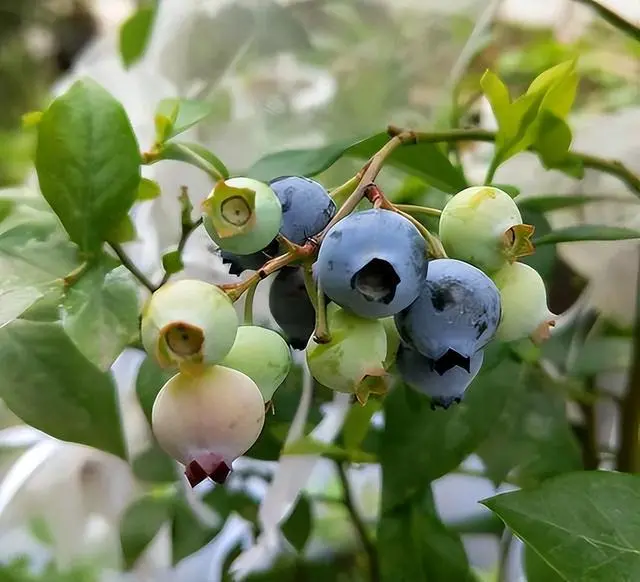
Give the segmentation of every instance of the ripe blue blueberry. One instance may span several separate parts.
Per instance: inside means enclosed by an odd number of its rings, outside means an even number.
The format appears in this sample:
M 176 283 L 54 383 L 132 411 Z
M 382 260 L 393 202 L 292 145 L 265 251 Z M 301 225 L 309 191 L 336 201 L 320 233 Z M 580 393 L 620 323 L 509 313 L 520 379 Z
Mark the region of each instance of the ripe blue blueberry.
M 456 365 L 469 372 L 473 355 L 487 344 L 495 335 L 501 316 L 501 304 L 499 291 L 491 279 L 476 267 L 456 259 L 438 259 L 430 262 L 429 269 L 419 296 L 415 302 L 396 316 L 396 326 L 403 340 L 423 355 L 434 360 L 434 370 L 442 375 Z
M 469 372 L 457 366 L 452 368 L 441 375 L 435 370 L 435 362 L 408 346 L 401 345 L 397 354 L 396 363 L 399 374 L 406 384 L 415 390 L 430 397 L 432 409 L 439 407 L 447 409 L 454 403 L 459 403 L 467 389 L 481 368 L 485 353 L 481 350 L 474 354 L 470 361 Z
M 282 224 L 279 232 L 285 237 L 296 244 L 303 245 L 308 239 L 323 230 L 336 213 L 336 206 L 324 187 L 316 181 L 300 176 L 283 176 L 273 180 L 268 184 L 276 194 L 282 206 Z
M 286 336 L 290 345 L 295 349 L 304 349 L 315 327 L 315 311 L 306 291 L 302 269 L 298 268 L 284 269 L 279 272 L 274 279 L 269 292 L 269 307 L 273 317 Z
M 326 295 L 339 305 L 362 317 L 369 318 L 382 318 L 394 315 L 411 304 L 418 296 L 427 272 L 426 242 L 415 226 L 398 214 L 387 210 L 373 209 L 352 214 L 342 220 L 330 229 L 323 241 L 318 256 L 315 271 Z

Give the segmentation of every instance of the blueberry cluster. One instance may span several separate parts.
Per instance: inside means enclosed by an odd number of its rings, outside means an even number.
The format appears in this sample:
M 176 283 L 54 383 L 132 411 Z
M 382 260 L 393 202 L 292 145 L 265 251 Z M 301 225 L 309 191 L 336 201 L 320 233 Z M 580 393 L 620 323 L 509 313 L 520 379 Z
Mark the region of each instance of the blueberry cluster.
M 326 189 L 317 182 L 300 176 L 285 176 L 266 184 L 249 178 L 234 178 L 219 182 L 203 206 L 203 224 L 232 273 L 255 272 L 237 284 L 221 287 L 187 279 L 167 284 L 153 294 L 143 312 L 142 335 L 145 348 L 164 367 L 179 370 L 158 395 L 153 412 L 154 431 L 161 446 L 185 465 L 192 485 L 207 477 L 224 481 L 234 459 L 247 451 L 259 436 L 270 401 L 291 367 L 290 347 L 304 349 L 310 372 L 319 383 L 335 391 L 351 393 L 363 404 L 372 394 L 385 395 L 394 376 L 430 399 L 432 407 L 448 408 L 459 401 L 483 365 L 484 349 L 492 340 L 545 339 L 554 320 L 547 306 L 544 283 L 536 271 L 516 259 L 534 251 L 530 239 L 533 228 L 524 224 L 515 202 L 505 192 L 493 187 L 470 187 L 452 197 L 440 214 L 438 238 L 384 198 L 378 189 L 370 210 L 350 211 L 356 204 L 338 209 Z M 287 341 L 273 331 L 246 323 L 240 326 L 232 302 L 274 272 L 269 299 L 270 310 Z

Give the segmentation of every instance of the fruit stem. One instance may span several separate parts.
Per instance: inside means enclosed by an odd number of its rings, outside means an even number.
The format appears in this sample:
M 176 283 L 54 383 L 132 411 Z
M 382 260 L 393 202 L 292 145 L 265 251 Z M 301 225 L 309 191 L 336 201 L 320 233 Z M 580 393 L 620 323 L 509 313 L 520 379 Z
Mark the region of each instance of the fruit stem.
M 342 463 L 336 462 L 336 469 L 343 491 L 343 503 L 348 513 L 368 558 L 370 578 L 371 582 L 380 582 L 381 578 L 377 549 L 375 544 L 371 539 L 368 533 L 365 525 L 354 503 L 350 485 L 345 469 Z
M 345 203 L 348 197 L 352 194 L 359 183 L 364 172 L 361 170 L 342 185 L 335 188 L 329 193 L 330 197 L 333 199 L 337 206 L 340 206 Z
M 447 256 L 443 246 L 439 239 L 428 230 L 424 225 L 407 213 L 401 211 L 396 208 L 396 212 L 408 220 L 420 231 L 422 235 L 427 241 L 431 255 L 436 258 L 447 258 Z
M 244 311 L 244 325 L 253 325 L 253 307 L 255 294 L 259 283 L 259 279 L 257 282 L 248 288 L 247 293 L 245 298 Z
M 617 458 L 617 469 L 624 472 L 635 473 L 640 470 L 640 443 L 639 439 L 640 419 L 640 264 L 637 273 L 636 300 L 636 308 L 633 338 L 633 353 L 631 370 L 629 376 L 627 390 L 620 407 L 620 428 L 621 442 Z
M 313 279 L 311 264 L 312 263 L 308 262 L 303 266 L 303 277 L 306 290 L 308 296 L 315 310 L 317 310 L 317 287 Z
M 316 322 L 313 339 L 317 344 L 325 344 L 331 341 L 330 331 L 328 326 L 327 313 L 326 298 L 320 283 L 318 282 L 317 286 L 316 303 L 315 307 L 316 309 Z
M 400 204 L 396 204 L 395 207 L 397 209 L 410 214 L 425 214 L 425 215 L 438 217 L 441 216 L 442 212 L 441 210 L 435 208 L 419 206 L 420 205 Z
M 488 142 L 495 142 L 497 136 L 495 132 L 478 129 L 456 129 L 439 132 L 429 132 L 411 131 L 391 125 L 387 129 L 389 136 L 411 135 L 417 143 L 443 143 L 469 141 Z M 640 198 L 640 178 L 619 161 L 615 160 L 609 160 L 587 154 L 576 152 L 570 152 L 573 157 L 581 162 L 584 167 L 601 171 L 617 177 L 631 189 Z
M 182 256 L 182 254 L 191 234 L 202 224 L 202 217 L 201 217 L 195 221 L 185 222 L 182 223 L 182 227 L 181 236 L 177 247 L 177 251 L 180 256 Z M 165 272 L 156 290 L 166 283 L 170 277 L 170 273 Z
M 157 289 L 146 276 L 138 269 L 118 243 L 114 243 L 108 242 L 109 247 L 111 248 L 121 262 L 123 266 L 129 270 L 135 278 L 152 293 Z

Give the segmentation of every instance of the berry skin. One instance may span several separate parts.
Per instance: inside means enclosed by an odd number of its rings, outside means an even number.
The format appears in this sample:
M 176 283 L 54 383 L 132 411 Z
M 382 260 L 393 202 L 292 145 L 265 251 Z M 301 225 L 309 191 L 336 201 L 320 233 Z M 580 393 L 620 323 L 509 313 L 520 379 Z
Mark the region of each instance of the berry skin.
M 207 232 L 213 241 L 223 250 L 239 255 L 248 255 L 260 251 L 269 245 L 279 232 L 282 218 L 282 208 L 274 191 L 266 184 L 250 178 L 238 177 L 218 182 L 203 205 L 203 223 Z
M 387 343 L 385 327 L 381 321 L 362 318 L 331 303 L 327 310 L 329 328 L 331 332 L 331 340 L 325 344 L 318 344 L 311 338 L 306 349 L 306 356 L 311 374 L 318 382 L 335 391 L 355 394 L 361 403 L 365 403 L 370 393 L 384 394 L 387 390 L 386 373 L 384 365 L 387 354 Z
M 168 368 L 218 364 L 227 354 L 235 341 L 238 325 L 238 319 L 232 303 L 225 293 L 217 286 L 198 280 L 185 279 L 167 283 L 155 292 L 148 301 L 142 311 L 141 331 L 142 342 L 147 353 L 155 358 L 161 367 Z
M 374 209 L 351 214 L 331 228 L 322 242 L 315 267 L 318 278 L 326 295 L 339 305 L 362 317 L 369 318 L 382 318 L 390 316 L 409 306 L 417 297 L 427 270 L 426 243 L 414 225 L 398 214 L 387 210 Z
M 434 361 L 423 356 L 415 350 L 405 345 L 401 345 L 398 352 L 396 361 L 398 372 L 405 383 L 413 389 L 430 397 L 433 410 L 437 407 L 447 409 L 454 403 L 459 403 L 463 397 L 464 393 L 478 373 L 482 365 L 485 353 L 481 350 L 474 354 L 470 361 L 469 372 L 459 367 L 453 367 L 441 375 L 435 371 Z
M 494 275 L 494 280 L 501 294 L 502 308 L 502 319 L 497 331 L 496 338 L 505 342 L 518 340 L 530 337 L 536 344 L 550 338 L 550 327 L 555 326 L 555 315 L 548 309 L 546 291 L 543 279 L 535 269 L 523 263 L 516 262 L 503 268 Z
M 439 259 L 430 261 L 429 271 L 419 297 L 413 304 L 395 317 L 396 326 L 402 339 L 425 357 L 434 360 L 434 369 L 442 375 L 456 365 L 470 372 L 471 357 L 492 339 L 499 324 L 501 313 L 500 293 L 492 280 L 476 267 L 454 259 Z
M 295 244 L 302 245 L 311 237 L 323 230 L 336 213 L 336 206 L 324 187 L 316 181 L 301 176 L 284 176 L 272 180 L 269 184 L 276 194 L 282 206 L 282 225 L 279 233 Z
M 439 235 L 448 256 L 470 263 L 490 274 L 516 259 L 533 253 L 533 246 L 530 240 L 533 230 L 532 226 L 522 224 L 522 218 L 518 207 L 510 196 L 498 188 L 482 186 L 467 188 L 451 198 L 442 211 L 439 224 Z
M 279 272 L 274 279 L 269 292 L 269 307 L 273 317 L 288 339 L 289 344 L 295 349 L 304 349 L 315 328 L 315 311 L 306 291 L 303 273 L 301 268 L 284 269 Z
M 274 331 L 257 326 L 239 326 L 234 346 L 221 363 L 222 365 L 244 373 L 256 383 L 262 395 L 265 402 L 270 401 L 274 393 L 286 378 L 291 368 L 291 355 L 288 345 L 280 335 Z
M 219 365 L 205 368 L 198 374 L 179 373 L 167 381 L 156 397 L 152 412 L 152 428 L 159 445 L 172 457 L 186 466 L 185 473 L 192 487 L 208 477 L 222 484 L 231 470 L 233 460 L 244 454 L 256 441 L 262 430 L 265 417 L 265 408 L 262 396 L 256 384 L 245 374 Z

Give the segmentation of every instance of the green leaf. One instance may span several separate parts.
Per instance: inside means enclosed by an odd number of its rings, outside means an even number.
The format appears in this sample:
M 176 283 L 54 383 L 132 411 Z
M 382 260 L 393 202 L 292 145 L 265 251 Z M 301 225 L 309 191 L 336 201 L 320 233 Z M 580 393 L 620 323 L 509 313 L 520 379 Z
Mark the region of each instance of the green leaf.
M 358 403 L 352 405 L 349 410 L 343 428 L 343 440 L 345 448 L 349 450 L 357 450 L 365 439 L 369 430 L 372 416 L 381 408 L 380 401 L 369 399 L 364 407 Z
M 99 250 L 107 236 L 126 215 L 135 200 L 140 179 L 140 156 L 137 142 L 127 115 L 121 104 L 96 82 L 87 79 L 76 82 L 67 92 L 56 99 L 43 114 L 38 129 L 38 141 L 36 153 L 36 168 L 42 193 L 62 223 L 71 238 L 84 252 L 93 253 Z
M 171 531 L 172 543 L 172 562 L 174 566 L 180 561 L 198 551 L 212 540 L 220 532 L 220 527 L 210 527 L 200 522 L 188 504 L 186 500 L 180 498 L 176 503 L 173 510 L 173 518 Z
M 305 547 L 312 531 L 312 513 L 310 504 L 308 500 L 305 496 L 301 496 L 289 517 L 282 525 L 281 530 L 287 539 L 299 553 L 303 553 Z
M 162 257 L 162 261 L 163 267 L 166 273 L 170 275 L 180 272 L 184 269 L 184 265 L 181 252 L 176 250 L 165 253 Z
M 514 391 L 500 418 L 495 423 L 488 438 L 479 449 L 478 453 L 485 463 L 487 475 L 497 485 L 503 483 L 509 474 L 514 473 L 518 483 L 535 483 L 561 473 L 578 470 L 582 467 L 582 459 L 579 445 L 569 425 L 566 415 L 566 405 L 562 392 L 543 387 L 545 380 L 538 372 L 530 371 L 524 381 L 514 387 Z
M 528 546 L 525 546 L 524 551 L 524 567 L 526 574 L 526 578 L 527 582 L 564 582 L 565 578 L 562 577 L 537 554 Z
M 143 411 L 150 425 L 153 405 L 158 393 L 167 381 L 176 374 L 174 372 L 163 370 L 151 356 L 146 356 L 139 369 L 136 381 L 136 393 Z
M 151 446 L 133 460 L 132 465 L 132 469 L 136 477 L 143 481 L 158 483 L 171 483 L 176 481 L 177 477 L 176 469 L 173 460 L 154 442 Z
M 130 216 L 126 215 L 118 225 L 107 234 L 107 240 L 114 243 L 124 243 L 136 240 L 137 234 L 135 226 Z
M 128 68 L 140 59 L 143 55 L 151 36 L 151 34 L 157 10 L 157 3 L 154 2 L 140 8 L 124 22 L 120 29 L 119 46 L 120 52 L 125 68 Z
M 242 174 L 259 180 L 268 181 L 279 176 L 293 174 L 311 177 L 323 172 L 342 157 L 368 159 L 386 144 L 390 139 L 385 131 L 355 142 L 343 142 L 315 149 L 287 150 L 266 155 Z M 421 178 L 440 190 L 450 193 L 456 193 L 465 188 L 466 184 L 460 171 L 453 166 L 445 154 L 436 144 L 420 143 L 413 145 L 405 145 L 395 150 L 387 160 L 387 164 L 410 174 Z
M 595 337 L 589 339 L 582 345 L 578 354 L 569 367 L 568 372 L 573 377 L 587 377 L 609 371 L 622 370 L 626 369 L 631 361 L 633 350 L 631 338 L 613 337 Z
M 505 493 L 482 502 L 493 511 L 529 546 L 567 582 L 610 582 L 614 580 L 636 580 L 640 578 L 640 476 L 613 472 L 595 471 L 566 474 L 546 481 L 534 489 Z
M 0 386 L 0 397 L 11 410 L 26 423 L 56 438 L 95 447 L 125 458 L 125 449 L 117 400 L 117 392 L 110 375 L 99 370 L 84 357 L 58 324 L 16 320 L 0 328 L 0 368 L 2 375 Z
M 168 140 L 186 131 L 209 116 L 212 112 L 212 107 L 211 103 L 200 100 L 171 98 L 162 100 L 157 106 L 156 113 L 165 117 L 171 122 L 163 136 L 163 141 Z
M 533 242 L 537 246 L 567 242 L 594 241 L 623 240 L 640 238 L 640 231 L 623 227 L 619 227 L 603 225 L 580 225 L 559 229 L 541 237 L 535 238 Z
M 569 208 L 595 202 L 613 202 L 630 203 L 629 199 L 618 199 L 606 196 L 586 195 L 573 194 L 571 195 L 542 195 L 518 198 L 516 202 L 521 211 L 526 210 L 539 213 Z
M 156 181 L 146 178 L 142 178 L 139 185 L 137 196 L 137 200 L 141 201 L 150 200 L 157 198 L 161 194 L 161 190 L 160 186 Z
M 110 260 L 96 265 L 77 282 L 66 291 L 60 307 L 60 315 L 65 332 L 88 360 L 102 370 L 107 371 L 126 346 L 138 337 L 138 319 L 139 305 L 136 280 L 124 266 L 118 266 L 114 270 Z
M 62 287 L 62 278 L 79 266 L 75 247 L 68 239 L 55 216 L 47 207 L 43 199 L 28 192 L 17 190 L 0 191 L 0 307 L 0 326 L 14 319 L 40 299 L 51 292 L 57 291 L 58 300 Z
M 126 510 L 121 520 L 120 527 L 120 539 L 123 555 L 125 568 L 128 570 L 132 568 L 137 560 L 157 535 L 160 529 L 171 518 L 173 502 L 173 494 L 157 494 L 152 492 L 134 501 Z
M 453 470 L 484 441 L 505 407 L 516 382 L 520 381 L 520 365 L 512 361 L 506 361 L 489 372 L 482 371 L 467 391 L 462 403 L 447 410 L 432 410 L 428 399 L 402 386 L 395 387 L 384 400 L 385 412 L 385 426 L 380 442 L 379 456 L 383 467 L 395 466 L 396 470 L 386 473 L 382 499 L 383 512 L 404 503 L 418 493 L 423 492 L 429 483 Z
M 383 512 L 378 525 L 377 544 L 380 562 L 382 582 L 414 582 L 420 580 L 474 582 L 475 578 L 471 572 L 466 554 L 459 535 L 449 529 L 442 523 L 437 514 L 430 488 L 428 488 L 411 501 Z M 383 489 L 386 469 L 393 471 L 392 467 L 383 468 Z
M 539 154 L 545 168 L 552 169 L 562 165 L 569 155 L 569 151 L 572 141 L 572 135 L 571 130 L 567 123 L 562 119 L 549 111 L 542 111 L 539 118 L 539 123 L 538 134 L 534 144 L 534 148 Z
M 228 178 L 229 172 L 221 161 L 211 152 L 202 147 L 195 144 L 180 142 L 170 142 L 163 147 L 154 161 L 167 160 L 175 160 L 187 163 L 204 171 L 217 181 Z
M 372 454 L 357 450 L 346 450 L 336 445 L 327 444 L 317 441 L 310 437 L 306 436 L 286 446 L 282 452 L 283 455 L 319 455 L 335 461 L 346 461 L 354 463 L 372 463 L 376 462 L 376 457 Z
M 517 126 L 514 122 L 510 108 L 511 102 L 509 91 L 507 87 L 497 74 L 490 70 L 486 70 L 480 81 L 480 85 L 490 105 L 499 127 L 498 140 L 504 142 L 505 138 L 514 136 L 517 130 Z

